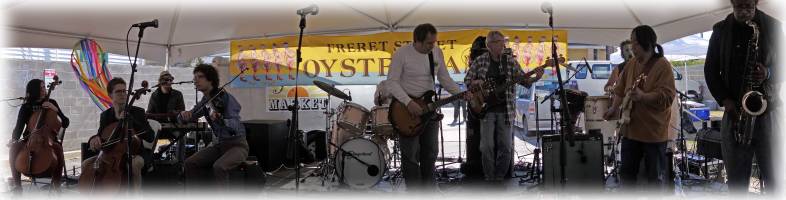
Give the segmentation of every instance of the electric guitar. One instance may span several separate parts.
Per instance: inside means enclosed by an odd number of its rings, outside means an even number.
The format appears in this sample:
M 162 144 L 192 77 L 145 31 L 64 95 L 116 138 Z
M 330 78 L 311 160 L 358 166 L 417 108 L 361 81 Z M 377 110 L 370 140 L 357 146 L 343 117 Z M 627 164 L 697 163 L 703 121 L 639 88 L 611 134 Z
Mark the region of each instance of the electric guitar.
M 543 68 L 552 66 L 553 59 L 549 59 L 546 63 L 526 73 L 522 76 L 518 76 L 514 77 L 512 81 L 506 83 L 495 80 L 482 80 L 483 84 L 479 85 L 471 85 L 469 87 L 481 92 L 473 92 L 473 96 L 468 102 L 470 110 L 474 116 L 478 116 L 482 117 L 485 112 L 488 108 L 486 100 L 490 95 L 502 96 L 508 88 L 517 84 L 524 81 L 536 73 L 537 70 Z M 559 59 L 560 63 L 564 63 L 564 57 Z
M 437 94 L 433 91 L 429 91 L 420 97 L 412 97 L 412 101 L 418 104 L 425 112 L 420 116 L 415 116 L 411 114 L 404 103 L 395 98 L 394 97 L 389 107 L 388 117 L 395 130 L 400 136 L 407 137 L 411 137 L 420 135 L 425 127 L 436 121 L 442 120 L 442 116 L 435 112 L 438 108 L 444 105 L 463 98 L 467 91 L 436 101 L 432 98 Z
M 637 77 L 632 86 L 632 87 L 628 88 L 625 95 L 622 100 L 621 107 L 622 110 L 620 118 L 617 122 L 617 131 L 619 136 L 624 136 L 625 134 L 626 128 L 629 123 L 631 119 L 630 116 L 632 108 L 632 104 L 633 104 L 630 93 L 637 88 L 642 81 L 648 77 L 644 74 L 642 74 Z

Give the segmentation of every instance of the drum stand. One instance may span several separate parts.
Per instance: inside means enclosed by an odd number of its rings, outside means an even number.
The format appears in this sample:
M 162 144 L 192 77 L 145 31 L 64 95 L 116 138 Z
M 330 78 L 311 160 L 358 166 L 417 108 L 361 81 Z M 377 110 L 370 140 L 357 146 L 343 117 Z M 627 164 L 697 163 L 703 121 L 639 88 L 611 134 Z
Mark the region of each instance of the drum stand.
M 615 134 L 616 136 L 615 141 L 612 145 L 611 148 L 612 148 L 611 152 L 607 158 L 606 157 L 607 161 L 612 163 L 612 169 L 608 172 L 604 178 L 604 182 L 606 182 L 611 176 L 615 177 L 615 182 L 619 184 L 619 177 L 618 170 L 621 164 L 617 161 L 616 156 L 619 152 L 617 149 L 618 149 L 621 142 L 621 136 Z
M 300 179 L 300 183 L 304 183 L 307 178 L 319 176 L 321 179 L 321 186 L 325 187 L 325 181 L 328 180 L 334 171 L 332 171 L 335 165 L 331 162 L 332 158 L 331 153 L 326 145 L 326 157 L 324 160 L 320 161 L 317 170 L 313 171 L 307 176 Z M 332 118 L 336 111 L 330 107 L 330 101 L 332 95 L 328 94 L 326 111 L 322 113 L 325 115 L 325 130 L 326 130 L 324 139 L 326 144 L 330 142 L 332 138 L 332 127 L 329 125 L 333 122 Z M 334 183 L 335 178 L 330 181 Z M 318 150 L 320 149 L 315 149 L 315 154 Z
M 401 168 L 398 164 L 401 160 L 400 157 L 399 146 L 399 142 L 398 137 L 394 137 L 390 139 L 393 140 L 394 144 L 393 145 L 393 150 L 388 161 L 388 165 L 386 166 L 392 166 L 384 173 L 388 174 L 383 178 L 384 181 L 388 181 L 394 189 L 397 184 L 397 180 L 402 177 L 402 173 Z

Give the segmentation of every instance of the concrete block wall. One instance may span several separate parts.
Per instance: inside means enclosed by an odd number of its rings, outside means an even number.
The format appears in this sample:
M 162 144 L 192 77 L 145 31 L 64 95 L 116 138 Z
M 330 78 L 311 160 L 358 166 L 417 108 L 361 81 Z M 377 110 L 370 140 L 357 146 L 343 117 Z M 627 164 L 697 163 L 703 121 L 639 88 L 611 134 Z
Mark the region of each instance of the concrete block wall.
M 57 100 L 62 110 L 71 120 L 71 125 L 66 131 L 64 142 L 64 151 L 79 150 L 81 142 L 86 142 L 89 137 L 97 133 L 99 117 L 101 111 L 92 101 L 86 92 L 82 88 L 75 75 L 70 63 L 60 62 L 8 59 L 6 63 L 6 72 L 12 73 L 9 80 L 4 80 L 11 86 L 5 89 L 7 97 L 24 97 L 26 83 L 33 78 L 43 79 L 43 69 L 54 69 L 63 82 L 52 94 L 52 98 Z M 135 88 L 139 88 L 142 80 L 147 80 L 151 87 L 157 83 L 159 73 L 163 70 L 163 66 L 144 65 L 138 67 L 135 79 Z M 0 106 L 5 106 L 4 113 L 8 122 L 6 130 L 8 134 L 4 134 L 3 141 L 8 141 L 17 117 L 20 101 L 12 101 Z M 187 109 L 195 105 L 195 92 L 191 84 L 172 86 L 183 93 Z M 109 69 L 113 77 L 123 77 L 128 83 L 131 72 L 130 65 L 114 65 L 110 64 Z M 192 68 L 176 67 L 169 70 L 175 77 L 175 81 L 185 81 L 193 79 Z M 149 93 L 136 102 L 135 106 L 147 109 Z

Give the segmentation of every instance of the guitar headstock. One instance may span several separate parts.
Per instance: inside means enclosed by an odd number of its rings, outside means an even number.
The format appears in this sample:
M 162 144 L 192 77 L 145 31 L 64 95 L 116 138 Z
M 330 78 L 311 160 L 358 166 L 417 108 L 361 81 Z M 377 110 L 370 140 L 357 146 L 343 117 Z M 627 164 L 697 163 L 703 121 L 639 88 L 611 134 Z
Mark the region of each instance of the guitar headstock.
M 642 74 L 638 76 L 634 82 L 631 88 L 632 89 L 638 87 L 641 83 L 642 82 L 648 77 L 644 74 Z
M 548 58 L 541 68 L 542 67 L 554 66 L 554 59 L 552 58 Z M 566 65 L 566 59 L 565 57 L 560 55 L 561 56 L 557 58 L 557 64 L 562 65 Z

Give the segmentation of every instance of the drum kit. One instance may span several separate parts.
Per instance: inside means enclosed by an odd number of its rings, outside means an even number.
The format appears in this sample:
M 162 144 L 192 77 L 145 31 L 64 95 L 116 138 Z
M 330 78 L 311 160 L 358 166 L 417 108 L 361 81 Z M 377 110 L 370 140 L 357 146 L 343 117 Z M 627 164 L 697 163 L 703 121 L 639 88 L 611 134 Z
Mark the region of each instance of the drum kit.
M 337 176 L 341 183 L 345 184 L 354 189 L 366 189 L 372 187 L 381 181 L 388 171 L 389 164 L 395 156 L 391 155 L 388 145 L 389 141 L 393 140 L 395 145 L 394 130 L 388 118 L 388 105 L 376 106 L 369 110 L 361 105 L 351 102 L 351 97 L 333 86 L 320 81 L 314 81 L 315 85 L 330 95 L 344 100 L 334 112 L 325 112 L 326 128 L 326 134 L 328 157 L 321 162 L 319 166 L 324 187 L 324 181 L 329 179 L 334 180 Z M 337 114 L 334 121 L 333 114 Z

